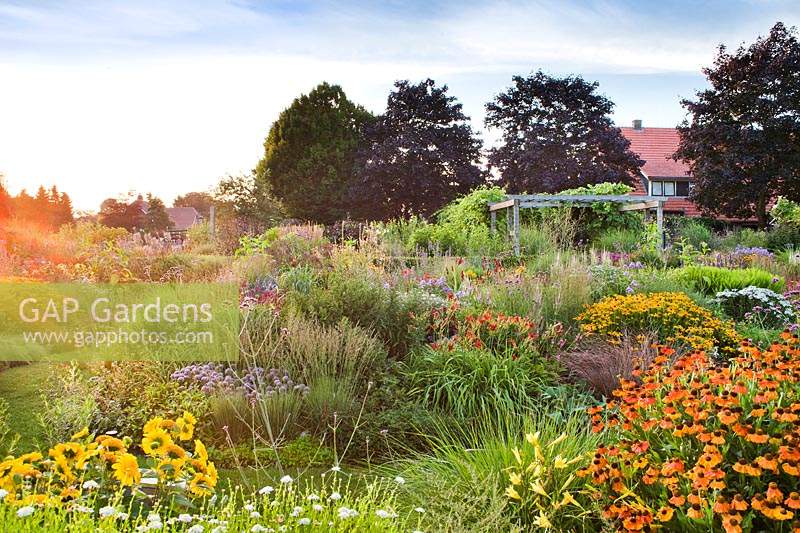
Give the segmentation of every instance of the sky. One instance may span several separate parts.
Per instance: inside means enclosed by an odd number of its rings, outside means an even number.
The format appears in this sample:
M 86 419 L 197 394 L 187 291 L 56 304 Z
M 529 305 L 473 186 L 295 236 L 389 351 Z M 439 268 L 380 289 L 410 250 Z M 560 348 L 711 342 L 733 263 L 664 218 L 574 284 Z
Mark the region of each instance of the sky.
M 599 82 L 599 90 L 616 104 L 613 119 L 620 126 L 641 118 L 646 126 L 675 126 L 685 117 L 679 99 L 691 97 L 706 85 L 701 69 L 711 64 L 720 43 L 733 48 L 767 33 L 776 21 L 800 26 L 800 2 L 788 0 L 649 1 L 645 0 L 427 1 L 354 2 L 157 0 L 47 1 L 0 1 L 0 169 L 11 192 L 55 184 L 70 195 L 77 210 L 96 210 L 103 199 L 132 191 L 156 194 L 170 205 L 176 194 L 212 189 L 221 177 L 249 172 L 262 155 L 264 137 L 282 109 L 323 80 L 341 85 L 349 98 L 380 114 L 395 80 L 431 78 L 449 87 L 489 146 L 497 140 L 497 133 L 483 129 L 484 103 L 509 86 L 513 74 L 527 75 L 540 69 L 555 76 L 575 74 Z

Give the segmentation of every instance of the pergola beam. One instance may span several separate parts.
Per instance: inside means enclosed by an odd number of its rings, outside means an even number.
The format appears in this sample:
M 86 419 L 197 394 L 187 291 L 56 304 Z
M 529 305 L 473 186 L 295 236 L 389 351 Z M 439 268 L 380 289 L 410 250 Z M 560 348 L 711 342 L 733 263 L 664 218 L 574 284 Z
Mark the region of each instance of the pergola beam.
M 656 209 L 656 219 L 662 247 L 665 243 L 663 226 L 664 220 L 663 212 L 664 198 L 649 196 L 614 195 L 552 195 L 542 194 L 538 195 L 507 195 L 505 200 L 489 204 L 492 234 L 496 230 L 496 212 L 502 209 L 506 209 L 507 235 L 512 239 L 515 256 L 520 256 L 520 208 L 538 208 L 561 207 L 568 205 L 581 204 L 581 207 L 587 207 L 591 204 L 598 202 L 610 202 L 620 204 L 619 210 L 623 212 L 641 210 Z
M 659 204 L 659 201 L 655 200 L 653 201 L 643 202 L 632 204 L 625 205 L 621 206 L 619 210 L 622 212 L 628 211 L 632 211 L 648 209 L 657 208 Z

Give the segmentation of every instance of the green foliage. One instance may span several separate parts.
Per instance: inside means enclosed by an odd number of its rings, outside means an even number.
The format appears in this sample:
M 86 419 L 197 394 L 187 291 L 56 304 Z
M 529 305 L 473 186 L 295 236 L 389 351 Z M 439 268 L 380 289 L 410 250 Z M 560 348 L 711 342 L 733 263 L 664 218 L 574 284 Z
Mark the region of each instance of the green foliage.
M 203 256 L 194 254 L 178 253 L 154 256 L 136 255 L 131 258 L 130 263 L 131 272 L 136 278 L 149 281 L 176 282 L 180 281 L 185 282 L 213 281 L 228 264 L 228 259 L 222 256 Z
M 53 376 L 47 388 L 42 394 L 43 410 L 37 414 L 37 419 L 41 427 L 45 446 L 50 446 L 69 439 L 72 435 L 83 428 L 91 425 L 98 412 L 98 406 L 94 399 L 93 387 L 76 364 L 71 364 L 66 371 L 58 375 Z
M 144 217 L 144 224 L 143 229 L 150 233 L 160 234 L 172 227 L 173 223 L 168 214 L 165 206 L 162 200 L 148 193 L 147 199 L 148 205 L 147 211 Z
M 629 229 L 607 228 L 599 235 L 595 241 L 595 245 L 601 249 L 611 251 L 629 253 L 636 251 L 642 247 L 642 231 L 635 229 L 633 230 Z
M 347 194 L 353 179 L 354 158 L 359 141 L 361 128 L 371 117 L 369 112 L 349 100 L 340 86 L 321 83 L 308 94 L 296 98 L 288 108 L 283 111 L 272 126 L 264 143 L 265 152 L 256 169 L 256 184 L 272 193 L 280 200 L 289 216 L 298 219 L 329 223 L 345 217 L 352 199 Z
M 406 354 L 411 347 L 419 344 L 424 333 L 419 326 L 426 316 L 426 306 L 420 295 L 413 293 L 402 293 L 385 287 L 378 281 L 357 274 L 357 272 L 333 271 L 326 276 L 324 282 L 314 287 L 306 295 L 295 291 L 287 294 L 284 309 L 288 312 L 296 312 L 329 326 L 339 324 L 343 318 L 347 318 L 350 323 L 372 331 L 381 339 L 393 355 Z
M 800 248 L 800 226 L 790 225 L 782 225 L 769 230 L 766 234 L 765 244 L 767 248 L 775 252 L 779 252 L 787 248 Z
M 9 422 L 10 418 L 9 413 L 9 404 L 7 400 L 0 398 L 0 457 L 4 457 L 15 452 L 16 446 L 20 439 L 20 435 L 13 430 Z
M 454 200 L 439 211 L 437 218 L 439 224 L 452 226 L 457 229 L 467 231 L 476 226 L 489 226 L 489 218 L 488 203 L 503 201 L 506 196 L 506 190 L 500 187 L 484 185 L 474 189 L 469 193 Z
M 528 441 L 525 435 L 536 435 L 544 446 L 550 445 L 550 459 L 559 454 L 567 465 L 553 471 L 551 461 L 545 471 L 557 477 L 542 487 L 549 500 L 561 502 L 566 487 L 578 493 L 584 482 L 579 478 L 569 479 L 580 465 L 578 458 L 583 457 L 600 442 L 601 436 L 592 432 L 584 411 L 563 412 L 541 409 L 516 417 L 505 411 L 492 413 L 466 426 L 454 425 L 448 422 L 440 423 L 430 437 L 432 452 L 416 452 L 408 458 L 391 465 L 391 470 L 404 478 L 403 496 L 425 507 L 432 523 L 447 524 L 451 531 L 537 531 L 543 529 L 534 525 L 533 520 L 539 513 L 532 516 L 505 495 L 509 482 L 508 471 L 519 466 L 514 450 L 522 450 Z M 546 514 L 553 526 L 552 531 L 597 531 L 599 524 L 591 524 L 592 517 L 578 506 L 568 505 L 557 508 L 549 505 Z M 576 494 L 576 499 L 587 509 L 591 508 L 591 503 Z M 575 388 L 567 387 L 563 392 L 568 395 L 576 393 Z
M 800 204 L 783 197 L 778 197 L 774 205 L 770 211 L 770 214 L 776 224 L 783 225 L 800 226 Z
M 759 287 L 781 292 L 785 287 L 785 280 L 767 271 L 756 268 L 738 269 L 731 269 L 708 266 L 690 266 L 680 269 L 676 274 L 678 279 L 706 295 L 714 295 L 719 292 L 731 289 L 742 289 L 749 286 Z
M 687 243 L 697 249 L 702 248 L 704 244 L 713 249 L 720 243 L 709 226 L 700 221 L 692 219 L 686 218 L 681 223 L 678 229 L 677 237 L 682 241 Z
M 619 204 L 611 202 L 593 202 L 588 209 L 576 207 L 572 208 L 573 216 L 579 219 L 582 231 L 589 240 L 594 239 L 605 230 L 609 229 L 624 230 L 636 232 L 640 232 L 644 229 L 642 213 L 633 212 L 619 212 Z M 635 189 L 631 186 L 621 183 L 604 182 L 562 191 L 557 194 L 570 195 L 627 195 Z
M 529 353 L 522 353 L 517 356 L 459 345 L 450 348 L 446 346 L 436 349 L 427 347 L 411 359 L 408 374 L 413 395 L 417 395 L 423 404 L 462 419 L 491 415 L 497 413 L 521 413 L 536 406 L 536 397 L 542 387 L 554 383 L 557 373 L 554 363 Z
M 333 451 L 322 443 L 309 436 L 305 435 L 297 438 L 289 442 L 279 450 L 280 461 L 283 466 L 291 468 L 295 467 L 304 468 L 319 466 L 331 466 L 335 464 L 335 459 Z

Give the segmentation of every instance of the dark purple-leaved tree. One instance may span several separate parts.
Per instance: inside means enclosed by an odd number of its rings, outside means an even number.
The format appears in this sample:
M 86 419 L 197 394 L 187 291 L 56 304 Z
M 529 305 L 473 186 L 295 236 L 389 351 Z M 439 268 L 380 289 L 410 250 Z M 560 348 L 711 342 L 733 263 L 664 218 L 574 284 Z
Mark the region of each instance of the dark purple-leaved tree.
M 363 144 L 357 159 L 357 172 L 359 179 L 352 192 L 353 196 L 362 199 L 359 216 L 369 219 L 384 219 L 411 214 L 430 216 L 458 195 L 465 193 L 483 182 L 484 175 L 479 165 L 482 143 L 473 131 L 468 118 L 455 98 L 447 94 L 447 86 L 437 87 L 433 80 L 428 79 L 418 84 L 401 81 L 395 82 L 395 90 L 389 94 L 386 112 L 366 127 Z
M 643 163 L 638 156 L 629 150 L 630 143 L 613 124 L 609 116 L 614 104 L 604 96 L 596 93 L 598 84 L 579 77 L 554 78 L 540 71 L 528 77 L 514 76 L 512 86 L 486 105 L 485 126 L 499 129 L 502 135 L 502 144 L 489 151 L 489 166 L 499 171 L 501 184 L 511 193 L 552 193 L 572 188 L 605 182 L 620 182 L 633 184 L 638 170 Z
M 692 171 L 694 183 L 690 197 L 708 213 L 740 218 L 756 217 L 762 227 L 767 225 L 767 209 L 770 199 L 778 195 L 800 201 L 800 47 L 795 30 L 777 22 L 767 37 L 761 37 L 748 47 L 740 46 L 733 55 L 720 45 L 713 67 L 703 69 L 711 88 L 696 93 L 696 100 L 683 100 L 682 104 L 688 110 L 691 120 L 685 120 L 679 127 L 681 139 L 675 158 L 687 161 Z

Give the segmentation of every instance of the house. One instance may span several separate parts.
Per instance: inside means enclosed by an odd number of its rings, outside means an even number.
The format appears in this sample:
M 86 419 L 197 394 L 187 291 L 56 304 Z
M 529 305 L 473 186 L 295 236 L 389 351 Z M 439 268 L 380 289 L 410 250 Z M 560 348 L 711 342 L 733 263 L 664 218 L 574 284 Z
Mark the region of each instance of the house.
M 173 226 L 168 230 L 172 239 L 182 241 L 185 239 L 188 229 L 195 225 L 203 222 L 203 216 L 193 207 L 174 207 L 166 209 Z
M 172 240 L 181 242 L 185 239 L 188 229 L 195 225 L 203 222 L 203 216 L 193 207 L 174 207 L 165 209 L 172 223 L 172 225 L 168 232 Z M 149 210 L 149 203 L 144 199 L 142 195 L 138 195 L 137 199 L 129 205 L 130 209 L 135 210 L 137 216 L 145 216 Z
M 700 209 L 688 199 L 692 184 L 692 178 L 689 166 L 685 162 L 672 160 L 672 156 L 678 148 L 680 139 L 677 129 L 660 127 L 644 127 L 641 120 L 634 120 L 632 127 L 621 127 L 622 134 L 630 141 L 630 149 L 645 161 L 640 170 L 639 180 L 636 184 L 636 190 L 631 194 L 646 195 L 665 198 L 664 210 L 665 214 L 676 214 L 693 217 L 703 216 Z

